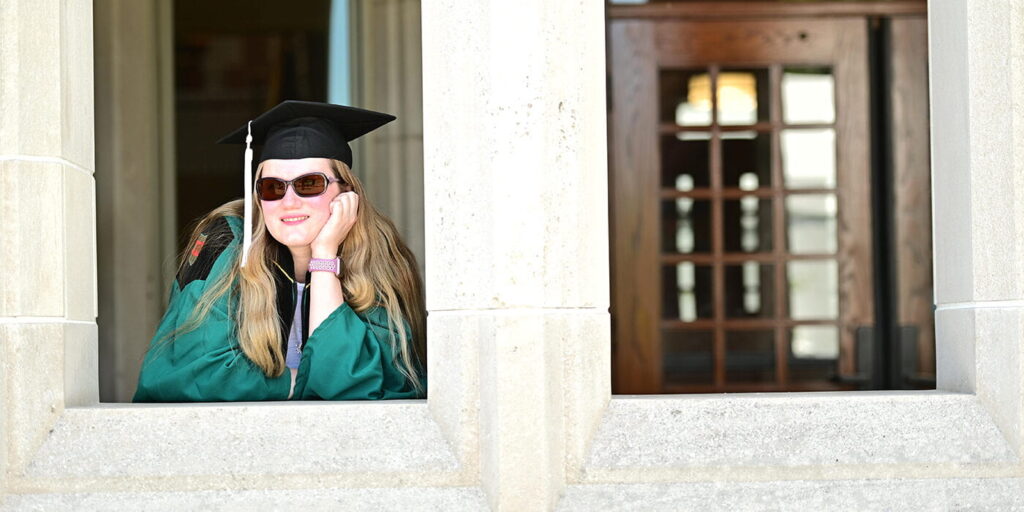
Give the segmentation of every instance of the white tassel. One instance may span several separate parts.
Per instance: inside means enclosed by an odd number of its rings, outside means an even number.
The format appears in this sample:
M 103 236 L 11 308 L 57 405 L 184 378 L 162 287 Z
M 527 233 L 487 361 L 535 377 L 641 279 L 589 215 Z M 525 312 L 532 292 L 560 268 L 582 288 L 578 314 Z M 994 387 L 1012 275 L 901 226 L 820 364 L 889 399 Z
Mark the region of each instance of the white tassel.
M 252 201 L 253 183 L 252 168 L 253 152 L 251 148 L 252 137 L 251 128 L 251 121 L 248 122 L 248 133 L 246 139 L 246 149 L 244 155 L 245 191 L 244 192 L 244 225 L 241 267 L 245 267 L 248 257 L 249 251 L 252 241 Z

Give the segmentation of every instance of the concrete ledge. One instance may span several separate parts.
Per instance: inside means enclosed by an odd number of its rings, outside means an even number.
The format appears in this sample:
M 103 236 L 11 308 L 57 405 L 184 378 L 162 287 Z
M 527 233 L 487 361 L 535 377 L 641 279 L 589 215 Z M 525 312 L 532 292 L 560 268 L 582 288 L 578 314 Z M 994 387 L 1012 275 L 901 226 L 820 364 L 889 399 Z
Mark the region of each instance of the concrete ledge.
M 993 478 L 989 479 L 903 479 L 869 480 L 744 482 L 713 482 L 624 485 L 574 485 L 567 488 L 556 510 L 563 511 L 592 511 L 637 510 L 640 503 L 644 511 L 679 510 L 723 511 L 806 510 L 822 511 L 833 510 L 854 510 L 863 511 L 886 510 L 943 511 L 969 509 L 992 510 L 1024 510 L 1024 478 Z
M 1005 466 L 1017 463 L 1017 458 L 975 396 L 932 391 L 901 392 L 800 393 L 624 397 L 613 398 L 603 418 L 584 467 L 582 482 L 634 482 L 680 477 L 679 471 L 727 474 L 721 470 L 808 467 L 814 468 L 908 464 L 949 465 L 982 464 Z
M 58 488 L 70 490 L 126 490 L 278 487 L 385 486 L 392 481 L 426 486 L 459 484 L 465 480 L 458 461 L 428 411 L 427 401 L 392 401 L 388 402 L 191 404 L 103 404 L 96 407 L 67 409 L 23 473 L 11 481 L 16 493 Z
M 410 488 L 400 489 L 386 488 L 324 489 L 229 491 L 96 493 L 90 494 L 36 494 L 8 496 L 6 501 L 0 500 L 0 510 L 44 510 L 49 511 L 116 510 L 176 511 L 187 510 L 324 510 L 369 511 L 392 510 L 476 511 L 487 509 L 485 497 L 479 488 L 465 487 L 439 488 Z

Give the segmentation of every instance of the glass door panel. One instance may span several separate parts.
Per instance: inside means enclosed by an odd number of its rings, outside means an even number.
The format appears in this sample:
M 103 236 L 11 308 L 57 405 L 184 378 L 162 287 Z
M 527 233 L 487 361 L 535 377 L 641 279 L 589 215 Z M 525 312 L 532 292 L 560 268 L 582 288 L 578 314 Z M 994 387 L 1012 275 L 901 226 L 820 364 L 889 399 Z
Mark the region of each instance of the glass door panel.
M 710 181 L 709 161 L 710 157 L 710 134 L 706 132 L 677 132 L 661 136 L 661 186 L 665 188 L 672 188 L 682 191 L 687 191 L 709 187 Z
M 714 102 L 717 107 L 717 125 L 722 126 L 731 126 L 754 125 L 760 122 L 768 122 L 770 102 L 769 97 L 769 72 L 767 68 L 743 69 L 723 68 L 715 77 L 717 95 Z
M 835 122 L 834 80 L 830 68 L 800 68 L 786 67 L 783 72 L 781 84 L 783 112 L 783 122 L 788 125 L 799 124 L 830 124 Z
M 702 388 L 712 387 L 714 381 L 713 362 L 714 336 L 712 331 L 706 330 L 671 330 L 665 332 L 663 337 L 664 343 L 663 371 L 666 385 L 671 386 L 698 386 Z
M 749 261 L 738 265 L 724 265 L 725 287 L 725 316 L 732 319 L 757 318 L 768 319 L 775 318 L 774 265 Z
M 830 189 L 836 187 L 836 140 L 834 128 L 815 128 L 813 129 L 784 129 L 781 134 L 781 146 L 784 182 L 786 189 Z
M 722 155 L 722 182 L 724 188 L 739 188 L 743 190 L 769 189 L 772 185 L 771 170 L 771 132 L 738 131 L 721 133 Z
M 771 330 L 739 330 L 726 332 L 726 381 L 730 383 L 755 387 L 764 384 L 774 384 L 776 380 L 776 364 L 775 333 Z
M 712 267 L 708 265 L 696 265 L 691 262 L 682 262 L 677 264 L 664 266 L 662 276 L 663 289 L 662 298 L 663 302 L 662 313 L 665 320 L 680 322 L 693 322 L 699 319 L 713 319 L 712 286 Z
M 634 316 L 615 323 L 617 344 L 615 392 L 635 393 L 849 389 L 834 377 L 854 367 L 842 355 L 852 353 L 848 331 L 871 320 L 870 311 L 842 310 L 840 305 L 872 300 L 870 253 L 870 243 L 860 236 L 869 225 L 869 187 L 860 187 L 870 157 L 864 145 L 867 108 L 863 20 L 787 20 L 706 24 L 684 21 L 611 23 L 612 81 L 614 287 L 613 312 L 629 310 Z M 772 41 L 799 41 L 808 24 L 826 23 L 838 41 L 811 41 L 774 46 Z M 700 55 L 687 46 L 705 36 L 729 47 L 705 47 Z M 636 315 L 638 304 L 656 304 L 659 315 Z M 645 268 L 654 269 L 654 286 L 644 288 L 647 276 Z

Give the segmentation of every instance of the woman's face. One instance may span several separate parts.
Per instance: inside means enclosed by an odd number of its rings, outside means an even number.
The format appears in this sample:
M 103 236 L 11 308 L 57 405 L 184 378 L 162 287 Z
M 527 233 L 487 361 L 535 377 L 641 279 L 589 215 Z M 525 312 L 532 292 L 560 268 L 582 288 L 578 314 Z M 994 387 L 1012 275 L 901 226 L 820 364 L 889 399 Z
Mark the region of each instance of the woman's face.
M 288 186 L 284 197 L 280 200 L 270 201 L 261 200 L 264 220 L 269 233 L 280 243 L 290 248 L 299 248 L 309 246 L 330 217 L 330 201 L 340 193 L 340 184 L 336 182 L 329 184 L 325 192 L 319 196 L 303 197 L 297 195 L 292 186 Z M 331 168 L 330 160 L 325 158 L 307 158 L 292 160 L 277 160 L 273 159 L 264 161 L 260 177 L 277 178 L 284 180 L 291 180 L 299 176 L 317 171 L 333 179 L 335 176 Z

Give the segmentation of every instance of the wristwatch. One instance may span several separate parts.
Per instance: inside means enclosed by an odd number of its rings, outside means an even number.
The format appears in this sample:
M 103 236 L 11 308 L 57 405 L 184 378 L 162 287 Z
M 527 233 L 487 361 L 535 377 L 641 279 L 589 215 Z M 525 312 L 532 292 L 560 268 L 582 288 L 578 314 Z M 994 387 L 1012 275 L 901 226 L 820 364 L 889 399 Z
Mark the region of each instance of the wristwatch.
M 313 258 L 309 260 L 308 269 L 310 271 L 322 271 L 331 272 L 340 277 L 341 267 L 341 263 L 340 256 L 332 259 Z

